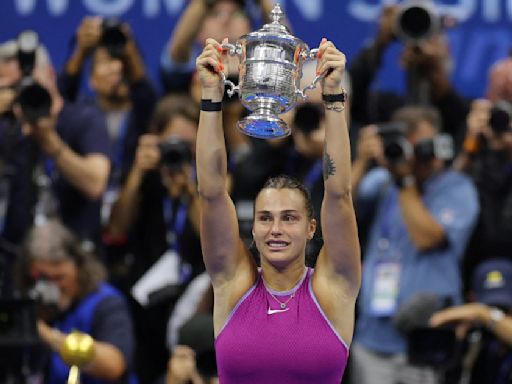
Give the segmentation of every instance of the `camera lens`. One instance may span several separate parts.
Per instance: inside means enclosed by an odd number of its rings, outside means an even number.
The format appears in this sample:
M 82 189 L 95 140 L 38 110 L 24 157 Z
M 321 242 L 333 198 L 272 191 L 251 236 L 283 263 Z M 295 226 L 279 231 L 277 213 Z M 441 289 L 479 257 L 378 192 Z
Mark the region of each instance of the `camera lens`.
M 491 114 L 489 124 L 495 133 L 500 134 L 510 130 L 510 116 L 509 112 L 495 105 L 491 110 Z
M 47 90 L 40 85 L 34 82 L 21 88 L 17 97 L 17 102 L 21 108 L 23 117 L 27 122 L 35 122 L 40 118 L 49 116 L 52 102 L 51 97 Z
M 168 169 L 172 171 L 177 171 L 181 170 L 184 164 L 191 163 L 192 157 L 191 144 L 188 142 L 175 137 L 172 137 L 159 144 L 160 151 L 161 155 L 161 164 Z
M 428 33 L 431 27 L 431 18 L 428 12 L 423 8 L 418 6 L 414 6 L 406 10 L 402 15 L 400 22 L 401 27 L 403 30 L 403 32 L 413 38 L 417 39 L 422 37 Z

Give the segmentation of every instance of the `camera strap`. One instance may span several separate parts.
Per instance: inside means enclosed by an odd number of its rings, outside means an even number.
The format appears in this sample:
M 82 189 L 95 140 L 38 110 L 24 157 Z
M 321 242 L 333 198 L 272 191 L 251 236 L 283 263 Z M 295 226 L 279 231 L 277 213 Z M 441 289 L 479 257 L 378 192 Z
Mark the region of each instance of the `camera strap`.
M 163 199 L 164 220 L 167 228 L 166 232 L 166 236 L 168 248 L 174 250 L 178 253 L 180 253 L 179 237 L 183 234 L 187 218 L 188 209 L 186 204 L 180 201 L 175 208 L 172 200 L 167 195 Z

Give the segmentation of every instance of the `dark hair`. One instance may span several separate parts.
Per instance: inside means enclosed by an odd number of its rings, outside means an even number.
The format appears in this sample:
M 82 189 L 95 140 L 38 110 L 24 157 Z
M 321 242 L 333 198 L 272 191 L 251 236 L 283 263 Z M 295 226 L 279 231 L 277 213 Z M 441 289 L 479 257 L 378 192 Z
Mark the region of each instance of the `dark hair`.
M 281 175 L 269 178 L 264 185 L 258 194 L 257 198 L 261 192 L 265 189 L 292 189 L 297 190 L 301 193 L 304 198 L 308 217 L 309 219 L 313 219 L 315 215 L 314 210 L 312 203 L 310 194 L 306 187 L 298 180 L 290 176 L 286 175 Z
M 441 131 L 441 117 L 437 109 L 432 107 L 420 106 L 405 106 L 395 111 L 392 116 L 392 121 L 406 123 L 407 135 L 415 132 L 419 123 L 423 121 L 430 123 L 437 131 Z
M 73 233 L 57 220 L 51 219 L 42 224 L 34 226 L 30 229 L 26 237 L 23 242 L 17 269 L 17 275 L 19 288 L 24 292 L 28 291 L 33 283 L 33 277 L 29 275 L 30 266 L 33 261 L 40 259 L 51 261 L 56 261 L 71 260 L 76 265 L 78 272 L 78 297 L 82 298 L 94 291 L 106 280 L 107 274 L 105 268 L 99 261 L 96 256 L 85 250 L 83 244 Z
M 163 132 L 167 125 L 174 117 L 179 116 L 183 117 L 197 125 L 199 122 L 199 109 L 197 105 L 190 96 L 179 94 L 181 95 L 173 95 L 167 96 L 160 100 L 153 113 L 149 126 L 149 131 L 155 134 L 159 134 Z

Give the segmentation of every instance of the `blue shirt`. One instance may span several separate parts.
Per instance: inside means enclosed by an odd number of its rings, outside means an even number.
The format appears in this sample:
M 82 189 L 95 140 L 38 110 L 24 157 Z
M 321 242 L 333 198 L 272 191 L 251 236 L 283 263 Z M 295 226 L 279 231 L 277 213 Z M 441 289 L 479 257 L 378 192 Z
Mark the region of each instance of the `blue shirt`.
M 470 179 L 459 173 L 452 171 L 443 171 L 429 178 L 424 184 L 422 199 L 425 206 L 434 218 L 443 228 L 447 239 L 446 243 L 436 249 L 421 251 L 416 248 L 407 231 L 398 199 L 398 190 L 394 185 L 388 171 L 381 168 L 376 168 L 368 173 L 362 181 L 358 190 L 358 203 L 362 203 L 360 213 L 370 213 L 373 206 L 375 216 L 371 225 L 364 257 L 362 286 L 359 298 L 359 317 L 356 325 L 355 340 L 371 350 L 386 353 L 401 353 L 406 351 L 406 343 L 404 338 L 391 323 L 392 316 L 378 316 L 373 314 L 370 307 L 375 279 L 376 268 L 382 261 L 396 261 L 400 266 L 400 271 L 397 301 L 397 308 L 415 294 L 422 292 L 435 293 L 444 298 L 451 298 L 455 304 L 461 301 L 461 281 L 460 260 L 476 221 L 480 209 L 476 190 Z M 378 246 L 381 239 L 387 239 L 387 247 Z

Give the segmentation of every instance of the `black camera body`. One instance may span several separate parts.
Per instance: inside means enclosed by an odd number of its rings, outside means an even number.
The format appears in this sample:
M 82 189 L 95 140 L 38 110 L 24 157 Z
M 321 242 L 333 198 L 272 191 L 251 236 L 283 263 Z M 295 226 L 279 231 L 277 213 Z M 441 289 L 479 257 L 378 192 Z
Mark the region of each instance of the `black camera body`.
M 35 81 L 32 75 L 34 69 L 36 65 L 36 54 L 39 44 L 39 39 L 37 33 L 33 31 L 28 30 L 19 34 L 17 41 L 17 54 L 16 54 L 18 65 L 22 74 L 22 79 L 16 87 L 17 93 L 15 102 L 20 106 L 22 113 L 23 119 L 31 123 L 35 123 L 39 119 L 50 115 L 52 100 L 48 91 L 42 86 Z
M 385 159 L 392 165 L 396 165 L 404 162 L 413 157 L 417 160 L 422 162 L 426 162 L 435 158 L 443 160 L 449 160 L 453 158 L 454 152 L 453 140 L 449 134 L 438 134 L 431 139 L 419 141 L 413 147 L 406 136 L 407 128 L 405 123 L 397 122 L 391 122 L 378 125 L 378 132 L 383 141 Z
M 377 132 L 382 138 L 384 150 L 384 155 L 389 164 L 396 165 L 404 162 L 413 156 L 413 147 L 407 139 L 406 134 L 407 127 L 404 123 L 396 122 L 390 122 L 377 125 Z
M 512 131 L 512 124 L 511 126 L 512 118 L 512 104 L 504 100 L 499 100 L 501 101 L 496 102 L 491 109 L 489 124 L 492 129 L 495 133 L 499 135 L 504 133 L 508 131 Z
M 112 57 L 117 58 L 122 58 L 125 46 L 127 42 L 127 38 L 126 34 L 122 31 L 122 23 L 119 19 L 115 18 L 105 18 L 102 23 L 102 33 L 100 39 L 100 45 L 106 48 L 108 52 Z
M 181 170 L 185 164 L 191 164 L 193 157 L 192 152 L 191 143 L 175 136 L 171 136 L 171 137 L 160 143 L 159 144 L 160 153 L 161 157 L 161 164 L 165 167 L 171 171 L 177 172 Z

